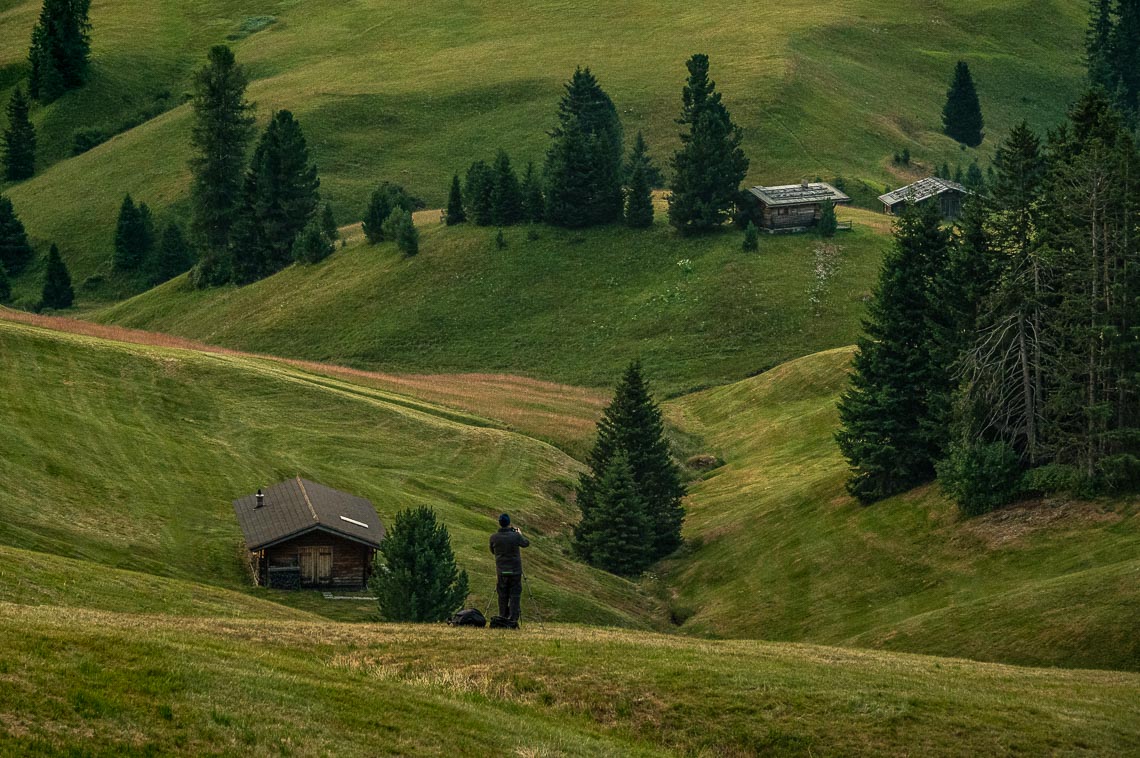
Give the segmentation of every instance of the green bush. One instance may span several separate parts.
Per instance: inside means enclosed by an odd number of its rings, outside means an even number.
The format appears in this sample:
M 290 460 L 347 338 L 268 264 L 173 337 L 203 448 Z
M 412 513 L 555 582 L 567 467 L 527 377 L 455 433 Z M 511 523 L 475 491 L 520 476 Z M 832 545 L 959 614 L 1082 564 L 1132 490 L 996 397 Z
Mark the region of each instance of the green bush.
M 1089 491 L 1088 478 L 1074 466 L 1053 463 L 1028 470 L 1022 478 L 1021 487 L 1022 492 L 1026 494 L 1049 494 L 1060 493 L 1075 494 Z
M 964 516 L 974 516 L 988 512 L 1011 502 L 1019 493 L 1021 477 L 1020 467 L 1016 451 L 1006 442 L 989 443 L 957 443 L 952 446 L 948 458 L 937 468 L 943 488 L 953 497 Z

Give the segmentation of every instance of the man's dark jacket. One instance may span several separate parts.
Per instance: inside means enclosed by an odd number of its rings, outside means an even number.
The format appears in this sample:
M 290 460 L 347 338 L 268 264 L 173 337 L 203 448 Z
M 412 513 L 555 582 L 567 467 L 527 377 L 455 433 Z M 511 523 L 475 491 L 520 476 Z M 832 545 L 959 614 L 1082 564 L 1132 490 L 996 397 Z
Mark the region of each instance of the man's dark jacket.
M 522 574 L 522 564 L 520 548 L 529 546 L 529 541 L 519 532 L 509 526 L 501 528 L 490 537 L 490 550 L 495 555 L 497 573 L 501 575 L 508 574 Z

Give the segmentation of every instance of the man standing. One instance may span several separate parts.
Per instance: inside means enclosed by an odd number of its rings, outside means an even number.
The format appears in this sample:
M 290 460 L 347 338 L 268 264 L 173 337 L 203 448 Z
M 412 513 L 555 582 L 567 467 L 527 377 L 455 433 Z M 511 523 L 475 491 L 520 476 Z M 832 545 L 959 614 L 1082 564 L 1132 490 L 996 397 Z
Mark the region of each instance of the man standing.
M 529 547 L 529 542 L 517 527 L 511 527 L 510 515 L 503 513 L 499 518 L 500 529 L 490 537 L 490 549 L 496 560 L 498 601 L 499 605 L 499 616 L 507 620 L 511 627 L 517 628 L 520 615 L 520 604 L 522 589 L 523 571 L 520 548 Z

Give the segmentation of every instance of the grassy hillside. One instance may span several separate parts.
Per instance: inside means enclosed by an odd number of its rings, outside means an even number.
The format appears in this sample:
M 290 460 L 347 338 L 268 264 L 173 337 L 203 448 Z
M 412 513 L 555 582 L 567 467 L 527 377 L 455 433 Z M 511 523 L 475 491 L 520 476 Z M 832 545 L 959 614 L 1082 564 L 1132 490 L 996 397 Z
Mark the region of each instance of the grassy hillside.
M 662 223 L 647 232 L 613 229 L 579 233 L 543 229 L 534 241 L 521 229 L 507 230 L 508 248 L 497 250 L 491 229 L 444 227 L 437 223 L 424 226 L 420 255 L 404 260 L 391 244 L 368 247 L 357 234 L 349 246 L 315 267 L 295 267 L 248 287 L 195 292 L 183 277 L 93 316 L 96 320 L 172 333 L 240 349 L 398 372 L 512 372 L 594 387 L 610 386 L 630 359 L 640 357 L 659 391 L 672 392 L 742 378 L 804 354 L 853 342 L 886 240 L 866 224 L 835 239 L 841 250 L 832 274 L 820 285 L 813 237 L 763 237 L 760 253 L 742 253 L 738 233 L 691 240 L 676 239 Z M 854 213 L 862 223 L 871 215 Z
M 947 659 L 771 643 L 706 641 L 563 626 L 512 633 L 419 626 L 386 626 L 172 619 L 1 605 L 0 610 L 0 677 L 0 752 L 30 755 L 267 754 L 306 755 L 463 754 L 532 755 L 854 755 L 1127 754 L 1140 740 L 1140 676 L 1125 673 L 1025 669 Z
M 244 591 L 250 584 L 240 559 L 240 535 L 229 500 L 272 482 L 298 474 L 369 497 L 387 523 L 400 508 L 423 505 L 433 506 L 450 529 L 459 560 L 471 573 L 472 601 L 485 605 L 492 590 L 493 566 L 485 544 L 498 512 L 510 510 L 536 539 L 529 558 L 536 575 L 533 589 L 547 617 L 614 624 L 643 624 L 652 613 L 633 585 L 566 559 L 563 542 L 575 512 L 564 500 L 578 464 L 549 445 L 491 427 L 491 422 L 409 399 L 394 403 L 391 394 L 263 360 L 116 343 L 0 321 L 0 381 L 6 389 L 0 409 L 0 546 L 34 551 L 110 567 Z M 72 563 L 29 569 L 32 590 L 10 589 L 4 597 L 38 602 L 36 585 L 65 604 L 70 593 L 57 587 L 76 571 Z M 300 601 L 304 609 L 343 616 L 347 608 Z M 91 582 L 143 583 L 139 576 L 93 576 Z M 275 593 L 275 600 L 298 602 L 291 593 Z M 127 598 L 126 609 L 153 610 Z M 93 607 L 108 607 L 96 590 Z M 79 581 L 76 596 L 88 591 Z
M 698 436 L 728 463 L 691 488 L 686 534 L 690 551 L 672 566 L 666 578 L 676 589 L 674 613 L 690 616 L 683 628 L 693 632 L 881 647 L 1028 664 L 1140 669 L 1140 504 L 1136 500 L 1083 503 L 1048 501 L 1004 509 L 982 518 L 964 521 L 934 486 L 863 508 L 842 489 L 847 469 L 832 439 L 837 421 L 834 403 L 843 387 L 850 351 L 843 349 L 804 358 L 747 381 L 681 398 L 666 406 L 674 422 Z
M 323 189 L 344 222 L 359 216 L 369 190 L 382 178 L 401 182 L 435 206 L 442 205 L 451 173 L 506 146 L 520 164 L 543 157 L 561 85 L 577 65 L 590 65 L 613 96 L 629 135 L 642 129 L 662 164 L 677 144 L 676 118 L 687 56 L 698 51 L 711 55 L 714 76 L 745 133 L 752 182 L 786 182 L 814 176 L 865 179 L 875 188 L 898 186 L 936 163 L 965 164 L 988 155 L 994 139 L 1024 116 L 1039 128 L 1055 123 L 1081 85 L 1085 3 L 1080 0 L 968 0 L 957 2 L 856 0 L 825 4 L 800 0 L 749 8 L 726 0 L 613 3 L 591 0 L 569 4 L 544 0 L 466 4 L 433 0 L 412 4 L 330 0 L 210 0 L 192 3 L 122 0 L 93 4 L 93 76 L 92 84 L 33 114 L 43 139 L 42 174 L 8 190 L 38 244 L 58 241 L 78 281 L 108 273 L 113 220 L 123 194 L 129 191 L 165 215 L 186 210 L 189 107 L 182 104 L 191 73 L 210 44 L 229 40 L 255 79 L 250 91 L 263 120 L 275 108 L 292 108 L 305 126 L 322 172 Z M 938 131 L 944 94 L 955 60 L 969 60 L 978 84 L 990 139 L 979 151 L 964 151 Z M 6 0 L 0 4 L 0 99 L 24 76 L 27 41 L 39 0 Z M 66 160 L 76 130 L 96 127 L 109 132 L 159 111 L 155 117 L 80 156 Z M 906 172 L 891 167 L 889 156 L 906 146 L 919 164 Z

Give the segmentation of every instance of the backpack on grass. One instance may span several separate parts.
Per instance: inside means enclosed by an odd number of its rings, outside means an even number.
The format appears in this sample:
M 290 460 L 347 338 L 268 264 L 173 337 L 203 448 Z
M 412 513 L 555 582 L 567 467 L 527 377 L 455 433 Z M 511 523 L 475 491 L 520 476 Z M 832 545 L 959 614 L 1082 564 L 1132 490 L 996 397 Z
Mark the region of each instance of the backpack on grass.
M 448 623 L 453 626 L 464 626 L 485 627 L 487 623 L 485 616 L 477 609 L 463 609 L 454 614 Z
M 491 617 L 490 624 L 490 628 L 495 628 L 518 629 L 518 623 L 510 620 L 510 619 L 496 615 Z

